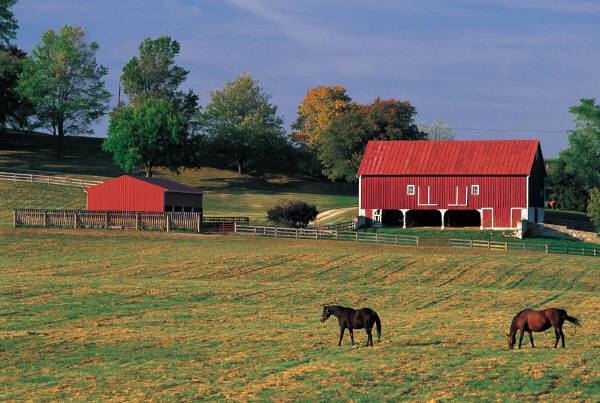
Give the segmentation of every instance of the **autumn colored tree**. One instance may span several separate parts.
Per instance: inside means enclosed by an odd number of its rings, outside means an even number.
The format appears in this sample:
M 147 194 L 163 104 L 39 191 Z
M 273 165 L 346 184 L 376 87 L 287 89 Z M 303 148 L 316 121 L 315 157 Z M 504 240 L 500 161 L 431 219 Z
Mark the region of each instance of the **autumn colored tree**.
M 329 127 L 334 118 L 348 111 L 351 105 L 351 99 L 346 93 L 346 89 L 341 86 L 320 86 L 307 92 L 307 95 L 298 108 L 297 119 L 292 126 L 292 130 L 291 137 L 294 142 L 306 148 L 314 150 Z

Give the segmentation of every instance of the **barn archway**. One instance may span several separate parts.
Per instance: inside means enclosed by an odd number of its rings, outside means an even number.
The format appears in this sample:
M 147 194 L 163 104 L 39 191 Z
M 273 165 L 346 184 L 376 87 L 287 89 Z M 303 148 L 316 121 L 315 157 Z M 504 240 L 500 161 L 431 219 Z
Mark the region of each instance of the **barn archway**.
M 388 226 L 402 226 L 404 223 L 404 216 L 401 210 L 384 210 L 382 213 L 382 224 Z
M 433 227 L 431 226 L 441 227 L 442 223 L 442 215 L 440 211 L 436 210 L 411 210 L 406 213 L 407 227 Z
M 481 217 L 480 213 L 476 210 L 448 210 L 445 215 L 445 227 L 454 228 L 477 227 L 481 227 Z

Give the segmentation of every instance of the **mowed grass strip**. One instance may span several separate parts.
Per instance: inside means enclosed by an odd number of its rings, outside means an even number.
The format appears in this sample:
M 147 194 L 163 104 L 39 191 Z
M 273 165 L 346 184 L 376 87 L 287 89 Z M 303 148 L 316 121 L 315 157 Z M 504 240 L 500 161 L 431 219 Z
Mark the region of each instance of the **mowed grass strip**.
M 94 400 L 99 401 L 217 400 L 252 401 L 276 400 L 327 401 L 597 401 L 600 394 L 600 341 L 596 335 L 600 322 L 600 278 L 596 258 L 496 252 L 477 252 L 362 244 L 347 242 L 286 240 L 249 237 L 99 231 L 0 229 L 0 401 Z M 538 308 L 552 306 L 562 307 L 582 321 L 583 328 L 565 323 L 566 349 L 553 349 L 554 332 L 534 333 L 535 349 L 525 339 L 522 350 L 507 350 L 506 334 L 514 313 L 526 307 Z M 358 346 L 352 347 L 347 333 L 341 347 L 337 347 L 338 329 L 336 318 L 318 323 L 323 303 L 357 307 L 370 306 L 382 316 L 382 341 L 371 348 L 362 347 L 367 340 L 363 330 L 354 331 Z

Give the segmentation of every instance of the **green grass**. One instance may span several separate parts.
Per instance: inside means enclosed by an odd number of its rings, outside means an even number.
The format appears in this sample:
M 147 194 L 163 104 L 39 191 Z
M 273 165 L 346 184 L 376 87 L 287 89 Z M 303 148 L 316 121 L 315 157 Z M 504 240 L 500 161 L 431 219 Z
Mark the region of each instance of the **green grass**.
M 326 241 L 301 241 L 247 237 L 99 231 L 0 229 L 0 374 L 0 400 L 16 401 L 97 400 L 175 400 L 294 401 L 597 401 L 600 396 L 600 344 L 595 331 L 600 324 L 600 284 L 597 259 L 564 256 L 440 250 Z M 507 351 L 505 334 L 515 313 L 524 307 L 562 306 L 584 323 L 580 329 L 566 323 L 566 349 L 553 349 L 553 331 L 533 334 L 538 348 Z M 342 346 L 338 347 L 335 317 L 320 325 L 319 319 L 323 303 L 374 307 L 383 319 L 382 341 L 371 348 L 361 346 L 367 339 L 363 331 L 354 332 L 359 346 L 351 347 L 347 333 Z

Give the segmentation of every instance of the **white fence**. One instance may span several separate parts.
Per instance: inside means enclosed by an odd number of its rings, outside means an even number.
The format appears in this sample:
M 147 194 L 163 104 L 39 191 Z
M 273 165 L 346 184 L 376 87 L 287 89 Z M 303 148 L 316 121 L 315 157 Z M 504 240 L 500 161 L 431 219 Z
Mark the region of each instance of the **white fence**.
M 47 174 L 30 173 L 4 172 L 0 171 L 0 180 L 25 182 L 36 183 L 43 183 L 55 185 L 74 186 L 85 188 L 99 184 L 105 181 L 100 179 L 78 178 L 68 176 L 46 175 Z

